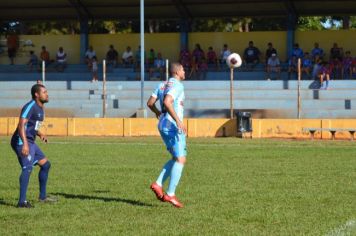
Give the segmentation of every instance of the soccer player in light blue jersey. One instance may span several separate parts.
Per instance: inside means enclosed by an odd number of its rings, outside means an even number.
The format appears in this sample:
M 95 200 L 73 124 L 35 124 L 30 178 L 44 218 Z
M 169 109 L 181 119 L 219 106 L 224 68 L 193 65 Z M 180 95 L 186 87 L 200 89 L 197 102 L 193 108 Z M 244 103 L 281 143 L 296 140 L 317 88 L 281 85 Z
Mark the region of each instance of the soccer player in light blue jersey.
M 184 87 L 182 82 L 185 78 L 185 72 L 183 66 L 178 63 L 172 63 L 170 71 L 172 77 L 165 83 L 161 83 L 151 96 L 147 104 L 159 119 L 158 129 L 165 144 L 172 157 L 164 166 L 156 182 L 151 184 L 151 188 L 159 200 L 170 203 L 174 206 L 180 208 L 184 205 L 176 198 L 175 191 L 181 177 L 184 165 L 186 161 L 186 128 L 183 123 L 184 101 Z M 168 177 L 170 177 L 168 188 L 165 195 L 163 191 L 163 184 Z M 161 112 L 154 105 L 157 100 L 161 102 Z

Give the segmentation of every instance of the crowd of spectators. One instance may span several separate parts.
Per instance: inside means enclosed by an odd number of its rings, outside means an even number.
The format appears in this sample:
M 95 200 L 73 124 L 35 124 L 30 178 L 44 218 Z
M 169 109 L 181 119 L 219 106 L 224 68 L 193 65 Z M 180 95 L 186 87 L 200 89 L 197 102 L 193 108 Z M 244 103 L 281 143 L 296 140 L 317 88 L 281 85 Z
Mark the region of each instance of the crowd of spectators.
M 356 71 L 356 58 L 352 57 L 350 50 L 344 51 L 337 43 L 333 43 L 327 56 L 323 48 L 320 47 L 318 42 L 314 42 L 314 46 L 309 52 L 303 50 L 297 42 L 289 54 L 286 62 L 281 62 L 277 50 L 270 41 L 263 56 L 259 48 L 255 46 L 253 41 L 249 41 L 247 46 L 242 53 L 243 64 L 241 70 L 247 71 L 262 70 L 266 71 L 266 79 L 270 79 L 274 73 L 277 79 L 280 79 L 282 71 L 287 71 L 289 79 L 298 72 L 298 61 L 300 58 L 301 66 L 302 79 L 317 79 L 321 81 L 333 79 L 343 79 L 352 78 Z M 205 79 L 207 70 L 218 70 L 226 68 L 226 58 L 232 53 L 227 44 L 223 45 L 221 50 L 218 54 L 211 45 L 209 46 L 206 53 L 199 43 L 196 43 L 192 52 L 186 47 L 181 50 L 179 56 L 179 61 L 184 67 L 188 74 L 188 78 L 201 79 Z M 115 49 L 114 45 L 109 45 L 105 58 L 108 66 L 117 67 L 121 65 L 128 68 L 134 68 L 139 71 L 141 56 L 141 48 L 140 45 L 134 53 L 129 45 L 124 52 L 119 57 L 119 52 Z M 67 54 L 62 47 L 59 47 L 54 60 L 50 60 L 50 55 L 45 46 L 42 46 L 39 58 L 35 55 L 34 51 L 30 51 L 28 63 L 29 69 L 37 68 L 40 69 L 43 61 L 47 67 L 53 63 L 54 67 L 57 71 L 64 71 L 67 65 Z M 152 47 L 148 53 L 144 52 L 145 67 L 150 77 L 156 76 L 162 78 L 165 71 L 166 64 L 161 52 L 157 52 Z M 91 45 L 85 53 L 85 62 L 89 70 L 93 72 L 93 81 L 97 80 L 98 61 L 94 50 Z M 9 38 L 9 53 L 12 64 L 13 62 L 13 52 L 15 47 L 11 41 L 16 41 Z

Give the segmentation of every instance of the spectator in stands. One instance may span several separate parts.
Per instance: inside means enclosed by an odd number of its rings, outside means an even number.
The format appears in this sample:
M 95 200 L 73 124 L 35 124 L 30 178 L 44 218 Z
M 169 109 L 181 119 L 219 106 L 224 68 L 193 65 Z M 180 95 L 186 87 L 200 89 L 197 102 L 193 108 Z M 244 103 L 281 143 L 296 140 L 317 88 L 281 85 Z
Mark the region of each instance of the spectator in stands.
M 206 74 L 208 71 L 208 64 L 205 58 L 204 57 L 201 61 L 201 62 L 198 68 L 198 74 L 197 78 L 200 80 L 205 80 L 206 78 Z
M 106 62 L 108 65 L 112 65 L 113 67 L 117 67 L 118 65 L 118 57 L 119 55 L 116 49 L 115 50 L 113 45 L 110 45 L 109 48 L 109 50 L 106 55 Z
M 314 47 L 311 52 L 312 59 L 315 63 L 316 57 L 317 56 L 319 56 L 319 58 L 323 59 L 324 55 L 324 51 L 323 49 L 319 47 L 319 43 L 317 42 L 315 42 L 314 45 Z
M 304 73 L 306 73 L 308 79 L 311 79 L 312 75 L 311 74 L 313 66 L 313 63 L 311 58 L 308 52 L 305 52 L 304 58 L 302 60 L 301 71 L 302 75 Z
M 30 58 L 27 64 L 29 67 L 29 68 L 31 72 L 34 66 L 37 67 L 38 63 L 38 57 L 33 53 L 35 52 L 31 50 L 30 53 Z
M 133 65 L 133 53 L 130 46 L 128 46 L 122 56 L 122 61 L 124 65 L 125 66 L 129 66 Z
M 280 61 L 276 53 L 272 53 L 270 58 L 268 59 L 267 66 L 267 80 L 270 80 L 272 72 L 277 73 L 277 79 L 280 79 L 280 75 L 281 71 Z
M 154 61 L 156 58 L 156 54 L 154 49 L 152 47 L 149 52 L 147 61 L 148 67 L 152 67 L 154 63 Z
M 203 50 L 201 49 L 200 44 L 197 44 L 196 43 L 195 48 L 192 53 L 192 60 L 193 58 L 192 63 L 193 63 L 199 67 L 202 61 L 202 59 L 206 58 L 205 57 L 205 54 Z
M 97 82 L 98 80 L 98 70 L 97 57 L 95 56 L 93 56 L 91 60 L 92 68 L 92 82 Z
M 353 59 L 350 51 L 346 51 L 345 53 L 345 57 L 343 58 L 341 72 L 342 79 L 346 78 L 347 77 L 352 78 L 352 65 Z
M 48 51 L 47 51 L 45 46 L 42 46 L 42 49 L 40 55 L 41 63 L 41 67 L 44 60 L 45 64 L 46 67 L 51 64 L 52 61 L 50 59 L 50 55 Z
M 17 51 L 19 47 L 19 38 L 15 31 L 16 30 L 11 30 L 7 36 L 7 40 L 8 56 L 10 60 L 10 64 L 13 65 L 14 65 L 14 59 L 16 56 Z
M 225 44 L 224 43 L 223 48 L 220 53 L 220 63 L 224 65 L 226 65 L 226 61 L 227 57 L 231 54 L 231 52 L 228 48 L 228 46 L 229 45 Z
M 354 74 L 356 74 L 356 57 L 354 58 L 353 58 L 351 66 L 351 79 L 352 79 Z
M 191 55 L 189 51 L 185 46 L 181 51 L 180 54 L 179 62 L 181 63 L 184 68 L 185 71 L 188 71 L 191 67 Z
M 259 56 L 260 58 L 260 50 L 256 47 L 254 45 L 253 41 L 250 41 L 248 47 L 244 50 L 244 54 L 243 56 L 246 68 L 249 70 L 253 70 L 253 69 L 260 61 Z
M 270 41 L 267 45 L 267 49 L 265 55 L 266 64 L 268 64 L 269 57 L 270 59 L 272 56 L 272 54 L 276 54 L 277 56 L 277 51 L 273 46 L 271 42 Z
M 300 48 L 298 43 L 295 43 L 293 48 L 292 51 L 292 56 L 291 54 L 292 58 L 294 55 L 297 59 L 305 57 L 304 56 L 304 54 L 302 49 Z
M 340 47 L 339 48 L 337 43 L 333 43 L 333 47 L 330 50 L 330 61 L 334 59 L 334 58 L 338 58 L 339 61 L 342 61 L 343 57 L 343 48 Z
M 331 75 L 333 79 L 341 79 L 342 66 L 342 62 L 338 57 L 334 57 L 334 58 L 330 60 L 329 64 L 330 68 L 330 75 Z
M 322 62 L 321 65 L 321 67 L 319 73 L 320 85 L 321 83 L 320 89 L 328 89 L 329 82 L 330 78 L 330 73 L 331 71 L 330 64 L 326 62 Z M 324 86 L 324 80 L 326 80 L 325 88 Z
M 207 61 L 206 60 L 207 64 L 208 65 L 212 65 L 216 67 L 217 68 L 219 68 L 219 65 L 217 56 L 215 51 L 214 51 L 212 46 L 211 45 L 208 49 L 207 56 L 206 55 Z
M 296 73 L 298 70 L 298 60 L 296 56 L 294 55 L 289 59 L 288 66 L 288 79 L 292 78 L 291 77 L 291 74 L 294 73 Z
M 157 57 L 154 61 L 154 65 L 153 66 L 149 68 L 149 77 L 151 78 L 153 75 L 153 73 L 158 72 L 160 73 L 160 78 L 163 78 L 163 74 L 165 70 L 165 62 L 163 58 L 162 59 L 162 55 L 159 51 L 159 53 L 157 53 Z
M 322 58 L 317 54 L 316 53 L 315 58 L 313 62 L 314 63 L 313 65 L 312 78 L 315 79 L 319 79 L 319 73 L 321 66 L 322 62 Z
M 56 55 L 56 66 L 55 66 L 57 70 L 57 71 L 62 72 L 63 72 L 67 65 L 67 54 L 64 52 L 63 47 L 59 47 L 59 49 Z
M 85 61 L 89 69 L 93 67 L 92 66 L 93 57 L 96 57 L 96 52 L 94 51 L 92 46 L 90 46 L 86 52 L 85 55 Z

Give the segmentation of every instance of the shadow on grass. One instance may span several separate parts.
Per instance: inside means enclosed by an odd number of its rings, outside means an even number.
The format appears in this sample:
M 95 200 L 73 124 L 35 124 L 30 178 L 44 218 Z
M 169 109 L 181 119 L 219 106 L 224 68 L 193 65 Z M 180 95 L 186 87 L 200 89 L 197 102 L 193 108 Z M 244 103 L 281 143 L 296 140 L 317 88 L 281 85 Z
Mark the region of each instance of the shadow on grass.
M 0 198 L 0 205 L 8 206 L 15 207 L 17 206 L 15 205 L 14 205 L 4 201 L 4 200 Z
M 106 202 L 120 202 L 136 206 L 147 206 L 151 207 L 154 205 L 143 203 L 143 202 L 127 199 L 118 198 L 106 197 L 91 196 L 79 194 L 58 193 L 57 193 L 52 193 L 52 194 L 65 197 L 66 198 L 71 199 L 90 200 L 98 200 Z

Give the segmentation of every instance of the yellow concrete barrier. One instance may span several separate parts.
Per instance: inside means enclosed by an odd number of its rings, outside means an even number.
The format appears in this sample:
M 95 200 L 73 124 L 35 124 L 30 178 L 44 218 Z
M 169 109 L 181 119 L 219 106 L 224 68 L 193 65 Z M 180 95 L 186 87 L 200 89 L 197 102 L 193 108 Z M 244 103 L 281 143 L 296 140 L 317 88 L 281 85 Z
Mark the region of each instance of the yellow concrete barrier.
M 9 135 L 8 132 L 8 118 L 6 117 L 1 117 L 0 120 L 0 135 Z
M 48 135 L 59 136 L 120 136 L 124 137 L 139 136 L 159 136 L 157 128 L 158 120 L 154 118 L 46 118 L 41 129 L 44 132 Z M 252 138 L 310 138 L 309 132 L 303 130 L 303 128 L 356 128 L 356 119 L 257 119 L 252 119 Z M 237 124 L 236 119 L 185 119 L 184 122 L 187 128 L 188 133 L 188 137 L 234 137 L 237 133 Z M 8 118 L 0 118 L 0 135 L 12 135 L 18 124 L 18 117 L 10 117 Z M 315 139 L 331 139 L 330 132 L 315 132 Z M 336 132 L 336 139 L 349 139 L 351 135 L 347 132 Z

